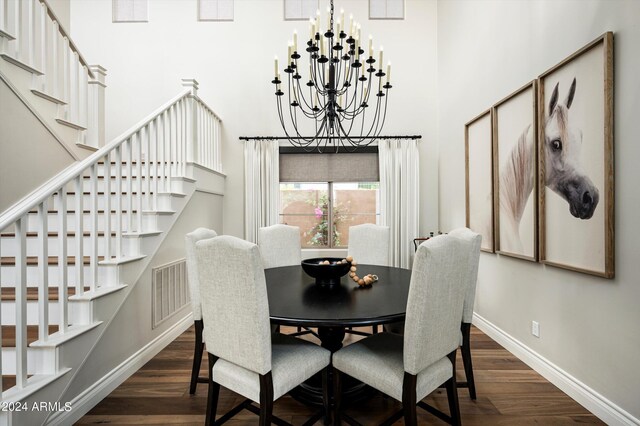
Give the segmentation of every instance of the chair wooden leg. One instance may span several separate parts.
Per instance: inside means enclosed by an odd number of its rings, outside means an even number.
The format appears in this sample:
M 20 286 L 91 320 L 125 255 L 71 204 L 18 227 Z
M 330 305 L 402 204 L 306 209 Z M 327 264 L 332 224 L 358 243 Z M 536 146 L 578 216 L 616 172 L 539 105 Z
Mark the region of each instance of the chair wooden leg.
M 450 412 L 451 422 L 452 425 L 457 426 L 461 425 L 460 411 L 458 398 L 456 376 L 455 372 L 456 370 L 456 351 L 454 351 L 448 355 L 453 365 L 453 373 L 452 378 L 445 382 Z
M 333 386 L 334 406 L 334 410 L 333 417 L 335 426 L 341 426 L 341 398 L 342 394 L 341 373 L 338 369 L 333 368 Z
M 461 328 L 463 338 L 463 342 L 461 347 L 463 362 L 465 372 L 465 376 L 467 381 L 469 393 L 472 400 L 476 400 L 476 393 L 473 370 L 471 354 L 470 347 L 470 331 L 471 323 L 462 323 Z
M 416 397 L 417 375 L 413 375 L 405 372 L 403 381 L 402 404 L 403 408 L 405 425 L 410 426 L 416 426 L 417 422 L 416 403 L 417 405 Z
M 331 422 L 330 392 L 329 387 L 329 368 L 328 366 L 323 369 L 322 374 L 323 403 L 323 420 L 325 425 L 329 425 Z
M 214 365 L 218 358 L 212 354 L 208 354 L 209 364 L 209 384 L 208 395 L 205 424 L 209 426 L 213 426 L 215 422 L 220 385 L 214 382 L 212 378 L 213 376 L 212 371 Z
M 273 402 L 273 389 L 272 374 L 270 370 L 267 374 L 259 376 L 260 380 L 260 402 L 259 425 L 264 426 L 270 425 L 272 420 Z
M 203 320 L 194 320 L 195 332 L 195 345 L 194 350 L 192 371 L 190 385 L 190 394 L 195 394 L 200 370 L 203 352 L 204 345 L 203 344 Z

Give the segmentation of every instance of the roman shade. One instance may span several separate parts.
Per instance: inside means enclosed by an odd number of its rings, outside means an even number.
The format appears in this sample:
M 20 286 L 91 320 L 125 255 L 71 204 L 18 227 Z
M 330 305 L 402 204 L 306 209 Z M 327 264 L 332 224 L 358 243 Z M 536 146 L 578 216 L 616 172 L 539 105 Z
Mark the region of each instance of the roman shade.
M 379 182 L 379 175 L 378 153 L 322 153 L 284 153 L 280 152 L 280 182 Z

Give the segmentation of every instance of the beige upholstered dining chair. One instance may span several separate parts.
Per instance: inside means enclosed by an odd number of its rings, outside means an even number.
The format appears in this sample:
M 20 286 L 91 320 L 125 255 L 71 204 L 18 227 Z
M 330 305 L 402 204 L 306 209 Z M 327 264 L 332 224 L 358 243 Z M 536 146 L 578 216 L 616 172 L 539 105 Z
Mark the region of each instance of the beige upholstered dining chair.
M 455 376 L 456 351 L 459 345 L 460 325 L 466 288 L 464 268 L 460 268 L 459 264 L 466 264 L 470 250 L 459 239 L 445 235 L 431 239 L 420 246 L 415 256 L 408 297 L 404 336 L 390 333 L 375 334 L 340 350 L 333 354 L 334 379 L 336 408 L 335 424 L 340 424 L 341 414 L 341 377 L 343 373 L 355 378 L 402 402 L 402 410 L 392 416 L 388 423 L 403 416 L 407 425 L 416 425 L 416 404 L 432 412 L 436 409 L 425 404 L 421 400 L 444 383 L 447 390 L 450 417 L 440 412 L 438 416 L 456 424 L 460 424 L 460 417 Z
M 476 400 L 476 392 L 472 364 L 470 345 L 470 331 L 473 314 L 479 263 L 480 248 L 482 239 L 481 235 L 463 227 L 451 231 L 448 235 L 460 239 L 470 245 L 471 251 L 466 268 L 466 291 L 461 325 L 462 341 L 461 350 L 465 372 L 466 382 L 460 383 L 460 387 L 468 387 L 470 398 Z
M 348 254 L 352 256 L 358 263 L 385 266 L 389 266 L 390 250 L 390 230 L 388 226 L 384 226 L 372 224 L 361 224 L 349 228 L 349 235 Z
M 206 424 L 214 424 L 220 385 L 248 398 L 218 421 L 229 418 L 244 408 L 257 412 L 251 401 L 259 403 L 260 425 L 271 424 L 273 401 L 322 370 L 325 380 L 331 355 L 329 351 L 312 343 L 289 336 L 277 334 L 272 335 L 269 328 L 269 310 L 265 277 L 260 251 L 256 245 L 232 236 L 221 236 L 195 244 L 196 248 L 203 310 L 204 338 L 209 359 L 209 387 Z M 328 392 L 324 393 L 325 413 L 328 412 Z
M 258 244 L 262 258 L 264 267 L 269 268 L 288 266 L 300 265 L 301 261 L 300 231 L 298 227 L 281 224 L 277 224 L 271 226 L 258 228 Z
M 186 262 L 191 303 L 194 321 L 195 335 L 195 344 L 193 360 L 192 373 L 190 383 L 190 394 L 195 394 L 196 388 L 198 382 L 206 382 L 206 378 L 198 378 L 199 374 L 204 347 L 203 338 L 203 328 L 202 313 L 197 268 L 195 245 L 199 241 L 216 237 L 217 233 L 213 230 L 204 228 L 198 228 L 185 236 L 186 256 Z
M 390 230 L 388 226 L 384 226 L 369 223 L 349 227 L 348 253 L 358 264 L 368 264 L 384 266 L 389 266 L 390 252 Z M 361 332 L 357 332 L 349 328 L 347 332 L 363 335 L 367 335 L 370 333 Z M 376 325 L 372 326 L 372 333 L 377 333 L 379 327 Z
M 258 244 L 263 262 L 264 268 L 272 268 L 288 266 L 295 266 L 301 264 L 301 251 L 299 227 L 291 226 L 283 224 L 278 224 L 270 226 L 258 228 Z M 298 327 L 297 331 L 294 335 L 314 334 L 316 333 L 309 329 L 303 331 L 302 327 Z M 272 332 L 280 331 L 279 326 L 272 326 Z

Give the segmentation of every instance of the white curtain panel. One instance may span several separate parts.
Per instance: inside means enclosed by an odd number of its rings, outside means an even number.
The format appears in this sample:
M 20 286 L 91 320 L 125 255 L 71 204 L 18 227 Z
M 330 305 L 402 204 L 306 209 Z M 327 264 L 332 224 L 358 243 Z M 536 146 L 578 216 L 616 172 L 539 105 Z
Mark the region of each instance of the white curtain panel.
M 411 263 L 413 256 L 413 239 L 418 237 L 419 227 L 419 153 L 417 140 L 380 140 L 379 145 L 381 216 L 381 224 L 390 227 L 390 258 L 391 266 L 406 268 L 411 268 Z
M 245 157 L 245 239 L 256 244 L 258 237 L 258 231 L 260 227 L 270 226 L 278 223 L 279 203 L 279 146 L 277 141 L 245 141 L 244 153 Z

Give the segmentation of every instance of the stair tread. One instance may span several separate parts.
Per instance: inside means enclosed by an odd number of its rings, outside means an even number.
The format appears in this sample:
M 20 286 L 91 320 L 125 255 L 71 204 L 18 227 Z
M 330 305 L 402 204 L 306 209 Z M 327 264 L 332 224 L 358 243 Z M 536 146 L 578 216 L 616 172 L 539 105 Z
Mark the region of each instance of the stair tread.
M 67 195 L 76 195 L 76 191 L 70 191 L 65 194 Z M 81 193 L 84 195 L 89 195 L 92 193 L 88 191 L 85 191 Z M 104 195 L 105 193 L 104 191 L 100 191 L 96 193 L 99 195 Z M 112 196 L 118 194 L 114 191 L 109 192 Z M 132 195 L 136 195 L 139 193 L 136 191 L 131 192 Z M 129 193 L 125 191 L 124 191 L 120 194 L 125 195 Z M 141 194 L 146 195 L 147 193 L 146 191 L 142 191 Z M 152 194 L 155 192 L 151 191 L 147 194 Z M 58 193 L 54 194 L 57 195 L 57 194 Z
M 12 325 L 1 325 L 2 333 L 2 348 L 16 347 L 16 326 Z M 28 345 L 38 340 L 38 325 L 27 325 L 27 343 Z M 49 330 L 48 335 L 52 334 L 58 331 L 59 328 L 58 325 L 49 325 L 48 330 Z
M 3 256 L 0 263 L 3 266 L 11 266 L 15 265 L 15 257 Z M 27 266 L 38 266 L 38 256 L 27 256 Z M 52 266 L 57 265 L 59 260 L 58 256 L 48 256 L 48 265 Z M 76 256 L 67 256 L 67 265 L 75 265 Z M 90 256 L 83 256 L 83 265 L 90 265 Z M 106 258 L 103 256 L 96 256 L 99 262 L 104 260 Z
M 5 301 L 15 301 L 15 287 L 3 287 L 0 292 L 0 300 Z M 27 286 L 27 301 L 34 301 L 38 300 L 38 289 L 36 285 L 32 286 Z M 59 300 L 58 286 L 48 286 L 48 300 L 53 301 Z M 68 297 L 76 295 L 76 290 L 75 286 L 69 286 L 68 289 Z M 85 291 L 89 291 L 91 287 L 85 286 Z

